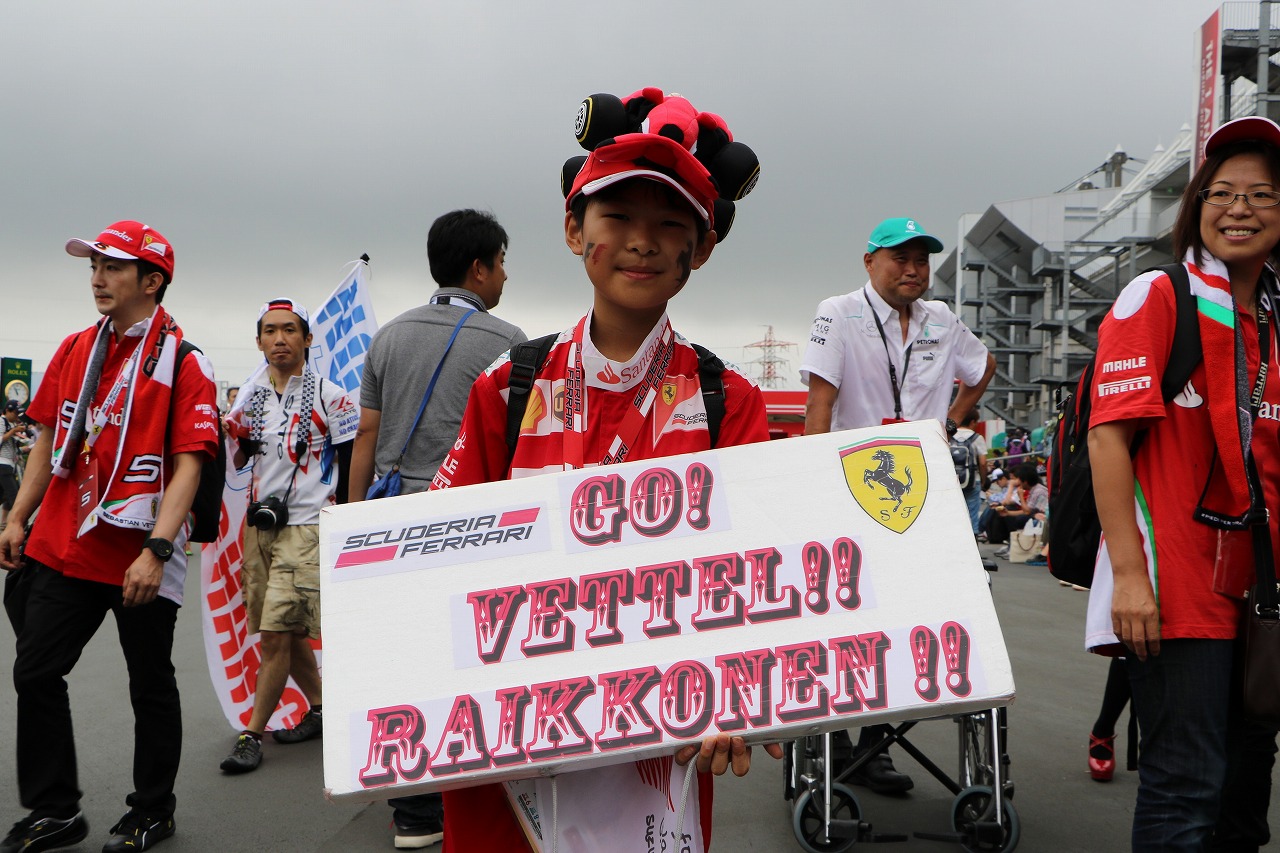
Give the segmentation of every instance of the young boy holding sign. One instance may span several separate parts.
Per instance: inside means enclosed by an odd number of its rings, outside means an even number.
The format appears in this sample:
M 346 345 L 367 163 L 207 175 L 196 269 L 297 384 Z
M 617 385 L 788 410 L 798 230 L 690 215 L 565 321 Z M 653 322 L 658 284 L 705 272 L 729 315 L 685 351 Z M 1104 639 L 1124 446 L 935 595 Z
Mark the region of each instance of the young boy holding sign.
M 595 292 L 592 310 L 573 327 L 543 343 L 535 341 L 493 364 L 473 385 L 457 441 L 432 482 L 437 489 L 673 455 L 768 440 L 764 401 L 759 389 L 740 373 L 674 332 L 665 309 L 728 231 L 735 205 L 754 186 L 759 165 L 748 147 L 736 142 L 719 116 L 697 112 L 687 100 L 649 87 L 624 99 L 599 94 L 585 100 L 578 114 L 577 139 L 590 154 L 567 162 L 562 179 L 566 197 L 565 238 L 570 250 L 581 257 Z M 741 738 L 720 734 L 679 750 L 673 761 L 660 759 L 575 772 L 561 778 L 559 793 L 562 835 L 572 832 L 598 849 L 641 850 L 645 826 L 663 828 L 698 851 L 710 845 L 711 787 L 708 774 L 747 773 L 751 751 Z M 528 848 L 502 785 L 487 785 L 445 793 L 445 851 L 508 851 Z M 595 819 L 566 830 L 564 817 L 574 798 L 601 797 L 611 808 L 576 810 Z M 700 777 L 684 808 L 683 827 L 675 827 L 682 800 L 683 766 L 695 758 Z M 513 450 L 508 433 L 509 406 L 519 407 L 521 396 L 527 397 Z M 781 747 L 769 745 L 769 754 L 781 758 Z

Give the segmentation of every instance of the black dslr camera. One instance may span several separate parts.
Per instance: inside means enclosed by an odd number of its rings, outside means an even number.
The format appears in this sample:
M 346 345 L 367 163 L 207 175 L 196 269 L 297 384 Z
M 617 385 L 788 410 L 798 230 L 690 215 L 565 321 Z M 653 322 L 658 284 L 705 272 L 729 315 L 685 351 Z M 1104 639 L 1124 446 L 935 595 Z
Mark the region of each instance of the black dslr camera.
M 247 512 L 249 523 L 259 530 L 265 531 L 282 529 L 288 522 L 288 509 L 284 499 L 272 494 L 261 501 L 254 501 L 250 503 Z

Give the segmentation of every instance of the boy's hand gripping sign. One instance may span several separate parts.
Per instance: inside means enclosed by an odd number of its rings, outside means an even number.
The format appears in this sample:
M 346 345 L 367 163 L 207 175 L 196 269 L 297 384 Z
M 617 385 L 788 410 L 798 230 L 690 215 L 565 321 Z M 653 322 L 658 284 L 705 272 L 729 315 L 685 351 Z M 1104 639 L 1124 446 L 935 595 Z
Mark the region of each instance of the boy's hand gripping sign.
M 677 747 L 723 731 L 762 742 L 864 724 L 945 715 L 1007 704 L 1014 696 L 1012 672 L 946 441 L 937 422 L 911 422 L 327 508 L 321 520 L 322 597 L 326 684 L 325 781 L 332 795 L 372 799 L 544 775 L 674 753 Z

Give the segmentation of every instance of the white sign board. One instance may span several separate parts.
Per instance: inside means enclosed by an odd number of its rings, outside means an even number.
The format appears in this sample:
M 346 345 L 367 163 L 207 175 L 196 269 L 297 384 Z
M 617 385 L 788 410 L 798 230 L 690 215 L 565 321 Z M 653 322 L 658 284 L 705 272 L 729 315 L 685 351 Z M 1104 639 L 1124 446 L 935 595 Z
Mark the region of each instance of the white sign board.
M 325 782 L 332 796 L 372 799 L 550 774 L 662 755 L 723 730 L 760 742 L 842 727 L 944 715 L 1008 704 L 1015 692 L 1010 665 L 946 441 L 937 422 L 919 422 L 802 438 L 335 507 L 321 514 L 321 560 L 326 702 Z

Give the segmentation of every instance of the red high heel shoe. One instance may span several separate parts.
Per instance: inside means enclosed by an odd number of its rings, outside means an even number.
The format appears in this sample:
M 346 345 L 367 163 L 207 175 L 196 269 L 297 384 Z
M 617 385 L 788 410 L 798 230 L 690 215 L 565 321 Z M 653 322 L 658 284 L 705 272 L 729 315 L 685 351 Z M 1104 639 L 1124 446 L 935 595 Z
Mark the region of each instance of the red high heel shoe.
M 1115 768 L 1114 735 L 1100 739 L 1090 732 L 1088 762 L 1089 770 L 1093 780 L 1101 782 L 1107 782 L 1113 779 Z M 1095 748 L 1104 749 L 1107 753 L 1107 757 L 1102 759 L 1095 758 L 1093 753 Z

